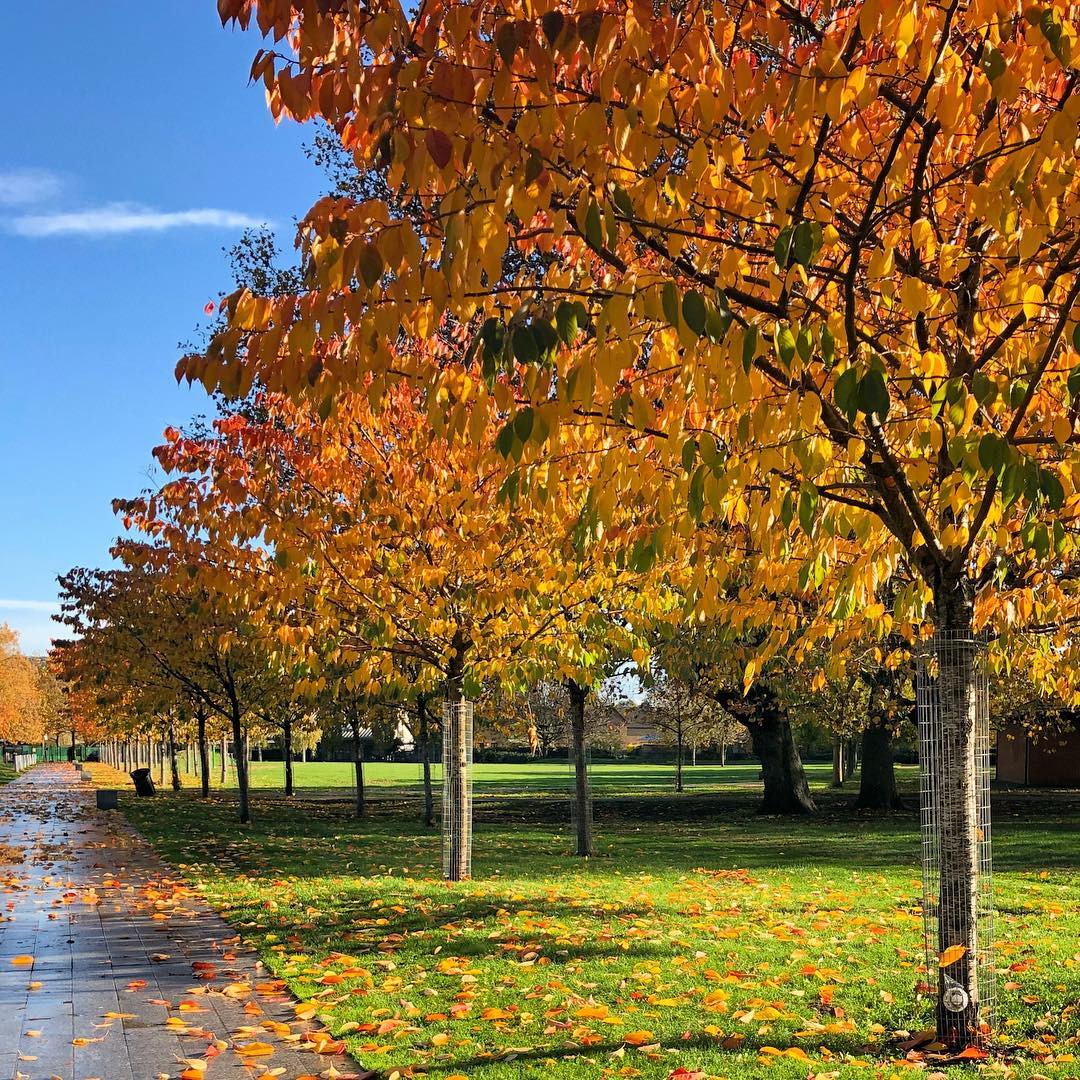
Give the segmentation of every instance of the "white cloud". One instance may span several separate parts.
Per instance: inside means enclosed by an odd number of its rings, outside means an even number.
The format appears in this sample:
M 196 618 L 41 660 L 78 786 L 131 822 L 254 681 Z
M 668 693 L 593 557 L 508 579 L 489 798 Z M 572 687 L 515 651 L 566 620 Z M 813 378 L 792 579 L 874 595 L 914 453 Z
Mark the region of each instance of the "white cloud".
M 225 228 L 234 229 L 262 226 L 265 221 L 243 213 L 211 208 L 169 212 L 159 211 L 135 204 L 111 203 L 103 206 L 81 210 L 21 215 L 11 220 L 9 228 L 18 235 L 34 238 L 77 235 L 90 236 L 116 235 L 144 232 L 158 232 L 180 228 Z
M 59 177 L 45 169 L 25 168 L 0 169 L 0 206 L 21 206 L 39 203 L 56 198 L 61 192 L 63 186 Z
M 51 612 L 58 610 L 59 606 L 56 600 L 32 600 L 0 598 L 0 610 L 21 610 Z

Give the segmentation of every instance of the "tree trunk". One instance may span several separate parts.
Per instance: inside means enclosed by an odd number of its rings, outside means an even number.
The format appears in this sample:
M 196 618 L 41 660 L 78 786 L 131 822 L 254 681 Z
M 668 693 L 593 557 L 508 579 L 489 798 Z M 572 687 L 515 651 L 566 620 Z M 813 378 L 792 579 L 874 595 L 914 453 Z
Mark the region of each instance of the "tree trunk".
M 247 757 L 245 751 L 245 734 L 242 727 L 241 716 L 238 709 L 234 709 L 231 719 L 231 724 L 235 753 L 235 765 L 239 798 L 239 821 L 244 824 L 249 823 L 251 819 L 250 812 Z
M 937 678 L 931 689 L 940 727 L 935 751 L 938 780 L 938 805 L 932 808 L 939 830 L 940 863 L 938 951 L 962 949 L 959 959 L 938 970 L 937 1038 L 955 1052 L 978 1042 L 978 900 L 980 884 L 977 749 L 978 684 L 972 626 L 973 595 L 967 578 L 939 579 L 934 590 Z M 924 770 L 932 763 L 924 761 Z
M 159 786 L 163 788 L 165 783 L 166 760 L 165 745 L 163 742 L 155 742 L 157 753 L 157 761 L 159 773 Z
M 354 713 L 351 724 L 352 732 L 352 744 L 355 784 L 355 814 L 356 818 L 363 818 L 365 811 L 365 791 L 363 767 L 361 734 L 359 717 L 354 708 Z
M 832 747 L 832 776 L 831 787 L 836 788 L 842 788 L 846 778 L 845 759 L 843 744 L 843 740 L 838 736 L 833 738 Z
M 759 720 L 742 720 L 750 735 L 753 750 L 761 764 L 764 783 L 764 797 L 758 812 L 765 814 L 804 814 L 817 812 L 812 798 L 801 759 L 795 743 L 790 723 L 787 717 L 773 711 L 760 716 Z
M 567 687 L 571 701 L 571 732 L 574 766 L 574 798 L 576 833 L 576 855 L 589 858 L 593 853 L 592 804 L 588 773 L 585 721 L 585 708 L 589 689 L 567 679 Z
M 446 750 L 446 765 L 443 782 L 446 811 L 444 815 L 443 825 L 447 854 L 444 872 L 449 881 L 467 880 L 471 873 L 472 824 L 469 730 L 471 726 L 464 721 L 467 705 L 463 691 L 465 646 L 460 637 L 455 637 L 455 649 L 447 679 L 447 706 L 450 713 L 449 722 L 444 724 L 443 737 Z
M 197 736 L 200 773 L 201 794 L 204 799 L 209 797 L 210 789 L 210 774 L 211 768 L 209 758 L 209 749 L 206 730 L 207 720 L 206 710 L 200 707 L 196 712 L 197 724 Z
M 171 777 L 171 785 L 174 792 L 179 792 L 182 786 L 177 761 L 177 748 L 174 725 L 170 724 L 168 731 L 168 743 L 169 761 Z
M 892 727 L 887 720 L 883 719 L 866 728 L 862 734 L 862 763 L 858 798 L 853 806 L 862 809 L 887 810 L 904 809 L 904 804 L 898 795 L 894 768 Z
M 294 793 L 294 786 L 292 752 L 292 723 L 291 716 L 286 716 L 283 722 L 283 749 L 284 771 L 284 793 L 286 797 L 292 797 Z
M 435 826 L 435 819 L 431 769 L 431 740 L 427 709 L 427 700 L 423 695 L 417 699 L 418 733 L 422 765 L 424 808 L 423 820 L 426 827 L 431 827 Z
M 721 741 L 720 754 L 720 763 L 722 767 L 726 767 L 727 761 L 727 743 L 726 738 Z
M 676 730 L 676 738 L 677 742 L 676 753 L 676 776 L 675 789 L 676 793 L 681 793 L 684 791 L 683 772 L 683 734 L 681 724 L 678 724 Z
M 227 778 L 228 741 L 224 735 L 222 738 L 220 752 L 221 752 L 220 775 L 220 782 L 223 787 L 227 783 Z

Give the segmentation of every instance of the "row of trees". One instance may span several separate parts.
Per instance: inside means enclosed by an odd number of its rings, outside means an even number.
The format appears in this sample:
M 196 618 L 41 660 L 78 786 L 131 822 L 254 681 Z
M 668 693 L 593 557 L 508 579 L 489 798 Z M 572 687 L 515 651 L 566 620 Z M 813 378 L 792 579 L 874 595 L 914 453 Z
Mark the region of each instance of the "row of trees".
M 225 681 L 195 697 L 227 719 L 237 739 L 259 682 L 237 688 L 232 655 L 257 643 L 296 699 L 443 695 L 453 707 L 491 682 L 568 681 L 579 705 L 621 656 L 698 687 L 748 729 L 765 774 L 767 803 L 811 807 L 790 725 L 791 686 L 858 688 L 881 743 L 903 711 L 913 652 L 930 631 L 963 644 L 936 659 L 949 759 L 960 763 L 942 808 L 942 894 L 969 898 L 941 921 L 941 949 L 964 951 L 948 972 L 972 1003 L 959 1017 L 938 1017 L 941 1037 L 960 1046 L 976 1036 L 976 631 L 991 630 L 990 666 L 1021 673 L 1034 692 L 1076 702 L 1077 400 L 1080 112 L 1063 9 L 968 0 L 913 5 L 625 4 L 606 10 L 584 0 L 350 5 L 219 0 L 219 13 L 269 37 L 253 64 L 275 117 L 325 121 L 329 146 L 346 162 L 339 187 L 301 220 L 297 271 L 247 283 L 224 299 L 209 347 L 182 360 L 177 375 L 254 404 L 197 439 L 173 432 L 157 458 L 175 479 L 120 508 L 146 539 L 120 544 L 125 573 L 154 582 L 144 602 L 177 619 L 194 602 Z
M 46 663 L 22 654 L 17 633 L 6 624 L 0 624 L 0 744 L 17 745 L 33 745 L 56 739 L 60 735 L 70 736 L 81 723 L 79 701 L 68 697 L 67 689 Z

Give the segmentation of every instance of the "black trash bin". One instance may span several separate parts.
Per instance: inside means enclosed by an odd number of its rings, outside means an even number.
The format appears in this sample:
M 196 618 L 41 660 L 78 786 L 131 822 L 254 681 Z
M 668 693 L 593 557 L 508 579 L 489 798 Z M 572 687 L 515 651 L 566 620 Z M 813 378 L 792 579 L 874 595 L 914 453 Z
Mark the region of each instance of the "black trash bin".
M 150 797 L 156 795 L 156 791 L 149 768 L 139 768 L 130 773 L 136 789 L 136 794 L 140 797 Z

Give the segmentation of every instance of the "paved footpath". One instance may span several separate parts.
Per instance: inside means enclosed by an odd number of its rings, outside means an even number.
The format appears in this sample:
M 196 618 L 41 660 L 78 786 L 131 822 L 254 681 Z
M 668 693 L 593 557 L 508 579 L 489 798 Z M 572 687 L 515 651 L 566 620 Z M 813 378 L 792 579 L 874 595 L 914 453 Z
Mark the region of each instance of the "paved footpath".
M 69 765 L 42 765 L 0 789 L 0 1043 L 0 1080 L 156 1080 L 183 1076 L 185 1080 L 249 1080 L 267 1072 L 284 1080 L 320 1076 L 367 1076 L 315 1022 L 297 1020 L 294 1000 L 262 967 L 254 954 L 241 948 L 234 931 L 171 872 L 115 812 L 96 811 L 92 787 Z

